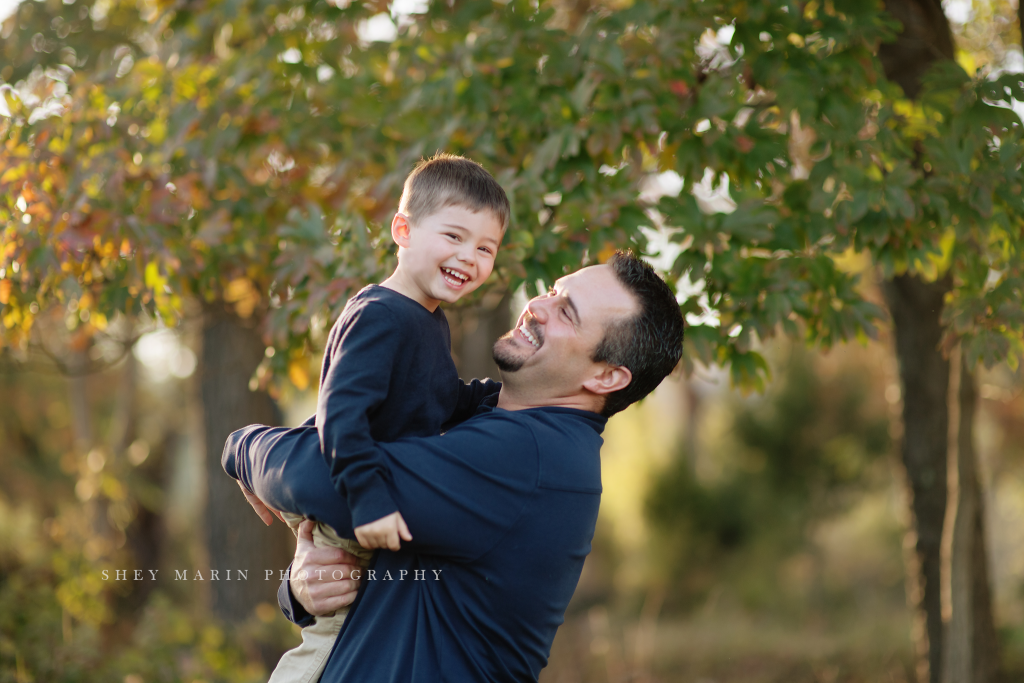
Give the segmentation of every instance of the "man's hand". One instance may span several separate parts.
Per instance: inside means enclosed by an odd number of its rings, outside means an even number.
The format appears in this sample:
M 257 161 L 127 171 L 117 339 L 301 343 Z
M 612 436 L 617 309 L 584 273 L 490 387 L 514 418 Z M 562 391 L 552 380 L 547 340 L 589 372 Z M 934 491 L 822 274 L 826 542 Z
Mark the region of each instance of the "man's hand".
M 400 550 L 400 540 L 413 541 L 412 536 L 404 520 L 399 512 L 395 512 L 375 521 L 355 528 L 356 541 L 366 549 L 387 548 L 394 551 Z
M 305 519 L 298 528 L 298 540 L 290 577 L 290 588 L 293 595 L 308 613 L 315 616 L 328 614 L 355 601 L 360 580 L 351 578 L 351 571 L 362 571 L 357 558 L 339 548 L 314 546 L 312 534 L 314 522 Z
M 245 488 L 241 481 L 237 481 L 239 486 L 247 500 L 253 508 L 256 513 L 267 526 L 271 525 L 275 514 L 283 523 L 285 521 L 280 512 L 267 507 L 260 499 Z

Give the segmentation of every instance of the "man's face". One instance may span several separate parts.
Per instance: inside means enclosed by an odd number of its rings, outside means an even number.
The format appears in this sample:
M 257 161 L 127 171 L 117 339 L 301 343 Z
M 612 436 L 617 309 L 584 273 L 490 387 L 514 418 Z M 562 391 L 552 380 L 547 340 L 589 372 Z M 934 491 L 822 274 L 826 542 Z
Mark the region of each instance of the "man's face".
M 549 292 L 530 301 L 519 318 L 514 329 L 499 339 L 494 346 L 494 358 L 502 372 L 503 380 L 544 392 L 576 392 L 592 374 L 597 366 L 591 359 L 609 324 L 637 313 L 638 305 L 635 299 L 619 282 L 609 265 L 587 267 L 558 280 Z

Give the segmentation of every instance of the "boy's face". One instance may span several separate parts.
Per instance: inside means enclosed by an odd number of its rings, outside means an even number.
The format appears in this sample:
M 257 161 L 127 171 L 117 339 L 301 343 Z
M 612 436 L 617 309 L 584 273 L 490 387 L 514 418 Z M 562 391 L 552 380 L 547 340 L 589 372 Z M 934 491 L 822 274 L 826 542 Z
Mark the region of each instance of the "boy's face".
M 449 206 L 410 225 L 403 214 L 396 215 L 392 228 L 393 237 L 399 245 L 399 268 L 405 281 L 422 294 L 421 303 L 431 308 L 442 302 L 453 302 L 473 291 L 490 276 L 502 236 L 502 226 L 496 217 L 488 211 L 474 212 L 460 206 Z

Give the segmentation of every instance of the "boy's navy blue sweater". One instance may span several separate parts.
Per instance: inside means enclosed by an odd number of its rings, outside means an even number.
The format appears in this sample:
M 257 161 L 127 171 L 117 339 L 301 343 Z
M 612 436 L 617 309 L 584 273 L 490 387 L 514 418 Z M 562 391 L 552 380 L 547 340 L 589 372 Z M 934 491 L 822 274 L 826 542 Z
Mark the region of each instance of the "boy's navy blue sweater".
M 371 522 L 398 510 L 385 485 L 385 472 L 373 442 L 390 442 L 402 437 L 438 435 L 447 424 L 457 423 L 471 416 L 485 396 L 500 390 L 500 382 L 474 380 L 469 386 L 461 382 L 451 357 L 450 330 L 440 306 L 432 312 L 410 298 L 382 286 L 370 285 L 351 298 L 330 332 L 324 356 L 315 422 L 320 434 L 320 448 L 329 467 L 331 481 L 347 501 L 356 527 Z
M 385 469 L 384 483 L 415 537 L 398 552 L 380 551 L 373 565 L 374 580 L 365 580 L 326 666 L 321 682 L 363 681 L 373 683 L 494 681 L 515 682 L 537 680 L 577 582 L 594 533 L 601 492 L 599 449 L 605 417 L 570 408 L 539 408 L 508 412 L 483 405 L 477 415 L 440 436 L 403 439 L 373 446 Z M 223 455 L 224 469 L 270 506 L 328 523 L 344 535 L 352 530 L 351 512 L 329 483 L 313 427 L 289 429 L 254 426 L 231 434 Z M 285 581 L 279 596 L 289 618 L 302 625 L 312 619 L 293 599 Z

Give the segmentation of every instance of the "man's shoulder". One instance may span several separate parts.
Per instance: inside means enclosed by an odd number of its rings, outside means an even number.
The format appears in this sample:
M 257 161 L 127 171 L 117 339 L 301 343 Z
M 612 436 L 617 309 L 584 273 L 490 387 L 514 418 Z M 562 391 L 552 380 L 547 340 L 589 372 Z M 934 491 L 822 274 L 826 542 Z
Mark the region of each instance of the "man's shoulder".
M 448 433 L 469 431 L 468 436 L 474 445 L 470 452 L 459 454 L 461 459 L 496 474 L 506 473 L 509 477 L 530 478 L 532 490 L 546 491 L 548 495 L 598 494 L 602 493 L 600 451 L 603 441 L 599 432 L 607 419 L 590 412 L 565 408 L 534 408 L 514 411 L 496 410 L 479 413 Z
M 601 434 L 607 419 L 592 412 L 569 408 L 550 407 L 531 409 L 520 411 L 529 422 L 538 445 L 540 469 L 538 484 L 540 488 L 585 493 L 602 493 L 600 451 L 603 441 Z
M 600 444 L 600 435 L 608 419 L 595 413 L 574 408 L 552 407 L 542 407 L 517 410 L 505 410 L 488 404 L 497 402 L 497 396 L 481 406 L 480 411 L 458 427 L 483 429 L 485 425 L 498 425 L 511 429 L 522 429 L 534 432 L 541 432 L 586 438 L 591 437 Z

